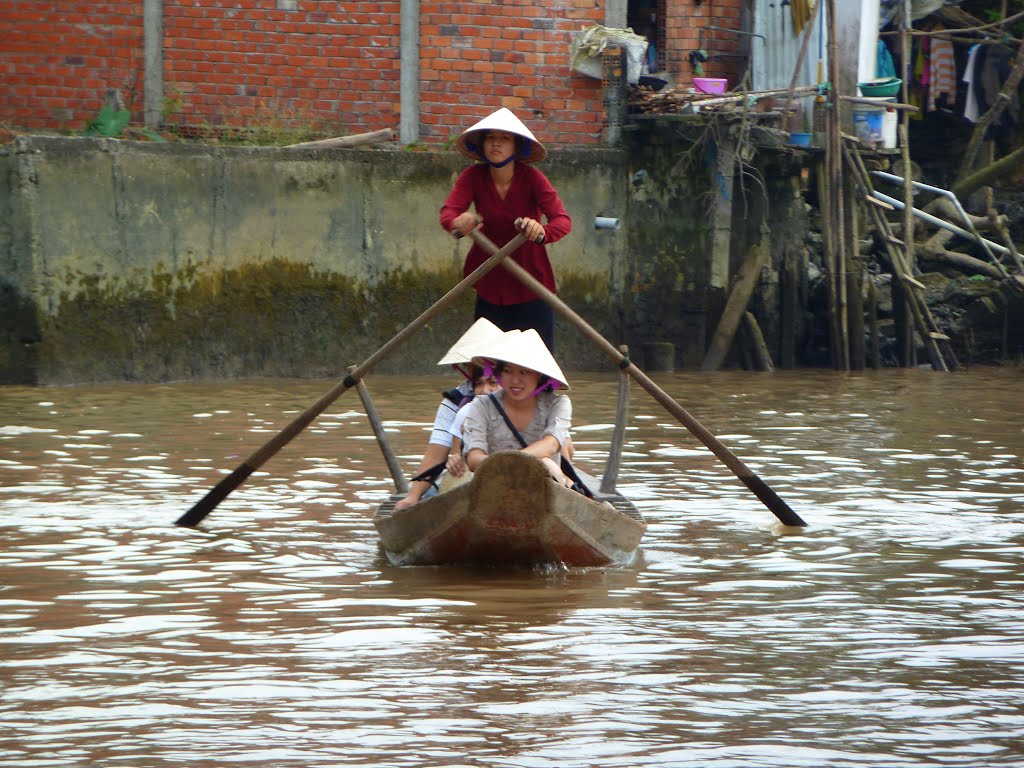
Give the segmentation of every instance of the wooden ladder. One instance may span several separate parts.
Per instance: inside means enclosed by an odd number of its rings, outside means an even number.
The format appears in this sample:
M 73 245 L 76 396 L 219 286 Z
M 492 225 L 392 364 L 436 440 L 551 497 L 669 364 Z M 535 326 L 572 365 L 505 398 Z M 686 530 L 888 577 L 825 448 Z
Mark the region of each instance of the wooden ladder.
M 882 237 L 882 241 L 897 276 L 904 287 L 908 305 L 918 333 L 924 342 L 933 369 L 943 371 L 955 370 L 959 365 L 948 336 L 940 331 L 924 299 L 925 286 L 913 276 L 913 267 L 902 248 L 905 244 L 894 235 L 892 228 L 881 208 L 892 209 L 888 204 L 874 197 L 870 176 L 860 155 L 856 150 L 856 139 L 844 136 L 843 147 L 844 159 L 851 170 L 859 193 L 865 201 L 871 218 Z

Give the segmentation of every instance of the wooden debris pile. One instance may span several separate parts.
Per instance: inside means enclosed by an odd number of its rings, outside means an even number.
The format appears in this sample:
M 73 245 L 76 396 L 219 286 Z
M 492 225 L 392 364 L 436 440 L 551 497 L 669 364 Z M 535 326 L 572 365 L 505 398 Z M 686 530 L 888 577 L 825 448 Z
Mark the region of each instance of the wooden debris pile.
M 700 106 L 702 102 L 710 101 L 719 102 L 714 105 L 720 108 L 730 106 L 721 104 L 718 97 L 706 94 L 693 92 L 691 88 L 679 86 L 666 86 L 658 90 L 648 86 L 639 85 L 630 87 L 627 99 L 627 104 L 630 112 L 642 114 L 673 114 L 694 112 L 693 106 Z
M 631 114 L 685 114 L 710 111 L 719 112 L 732 112 L 743 111 L 766 112 L 783 107 L 790 98 L 806 96 L 818 92 L 815 86 L 795 87 L 791 93 L 786 89 L 740 92 L 711 95 L 697 92 L 690 86 L 665 86 L 659 90 L 643 85 L 630 86 L 627 98 L 627 106 Z

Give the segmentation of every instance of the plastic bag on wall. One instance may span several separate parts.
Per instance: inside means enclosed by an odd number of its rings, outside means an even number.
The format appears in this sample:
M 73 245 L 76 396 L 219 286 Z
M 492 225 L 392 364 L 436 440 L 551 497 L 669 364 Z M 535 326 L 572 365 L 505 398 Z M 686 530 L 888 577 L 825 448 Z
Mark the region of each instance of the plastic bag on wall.
M 571 45 L 571 68 L 579 73 L 598 79 L 603 79 L 601 53 L 609 46 L 621 46 L 626 53 L 627 67 L 627 81 L 631 84 L 636 84 L 641 74 L 643 61 L 648 45 L 647 39 L 629 29 L 608 28 L 600 25 L 595 25 L 574 33 Z

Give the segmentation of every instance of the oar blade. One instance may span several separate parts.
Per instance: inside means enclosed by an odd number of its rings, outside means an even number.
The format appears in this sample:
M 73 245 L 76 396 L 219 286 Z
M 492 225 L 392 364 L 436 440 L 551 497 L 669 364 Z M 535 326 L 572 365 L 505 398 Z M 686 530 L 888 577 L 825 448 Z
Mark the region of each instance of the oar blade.
M 225 498 L 248 478 L 255 469 L 247 464 L 242 464 L 224 478 L 190 509 L 174 523 L 179 526 L 193 527 L 197 525 Z
M 803 527 L 807 525 L 805 521 L 758 476 L 754 474 L 739 478 L 785 526 Z

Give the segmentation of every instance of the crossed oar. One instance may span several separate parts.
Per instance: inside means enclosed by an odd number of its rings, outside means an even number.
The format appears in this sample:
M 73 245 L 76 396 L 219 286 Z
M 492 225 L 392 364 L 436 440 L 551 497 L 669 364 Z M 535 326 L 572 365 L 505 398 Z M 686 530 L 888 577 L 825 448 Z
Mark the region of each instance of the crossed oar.
M 481 232 L 475 231 L 468 236 L 492 255 L 482 264 L 360 365 L 351 370 L 347 376 L 207 493 L 202 499 L 176 521 L 177 525 L 194 526 L 204 519 L 221 501 L 298 434 L 344 392 L 353 387 L 378 363 L 498 265 L 503 267 L 568 320 L 631 377 L 710 450 L 754 493 L 783 524 L 791 526 L 805 526 L 806 522 L 760 478 L 696 419 L 552 292 L 545 287 L 516 262 L 506 258 L 526 240 L 522 232 L 500 249 Z

